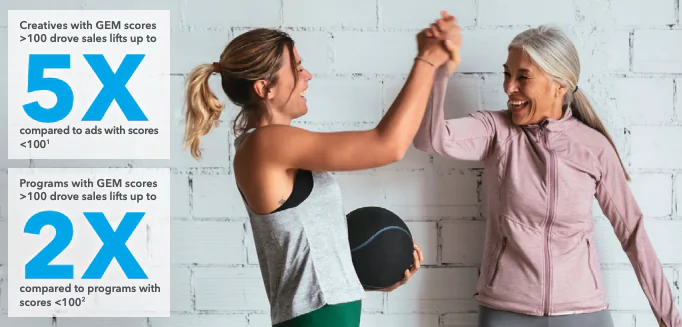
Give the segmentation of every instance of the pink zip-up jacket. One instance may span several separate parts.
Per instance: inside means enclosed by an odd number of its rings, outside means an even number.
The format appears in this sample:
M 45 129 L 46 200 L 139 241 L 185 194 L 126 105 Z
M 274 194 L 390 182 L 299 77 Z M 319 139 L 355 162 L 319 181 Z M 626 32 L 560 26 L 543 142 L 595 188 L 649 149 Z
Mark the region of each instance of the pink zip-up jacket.
M 485 170 L 484 181 L 487 191 L 487 222 L 481 271 L 477 285 L 476 301 L 483 306 L 533 315 L 560 315 L 592 312 L 607 309 L 608 305 L 599 261 L 593 240 L 594 220 L 592 210 L 595 196 L 629 259 L 656 318 L 670 327 L 682 327 L 682 322 L 674 302 L 670 286 L 644 227 L 642 213 L 631 192 L 616 152 L 603 135 L 579 121 L 568 107 L 561 119 L 550 119 L 536 125 L 520 126 L 513 124 L 508 110 L 478 111 L 462 118 L 445 120 L 443 108 L 449 76 L 444 65 L 437 72 L 427 110 L 413 144 L 419 150 L 457 159 L 483 161 Z

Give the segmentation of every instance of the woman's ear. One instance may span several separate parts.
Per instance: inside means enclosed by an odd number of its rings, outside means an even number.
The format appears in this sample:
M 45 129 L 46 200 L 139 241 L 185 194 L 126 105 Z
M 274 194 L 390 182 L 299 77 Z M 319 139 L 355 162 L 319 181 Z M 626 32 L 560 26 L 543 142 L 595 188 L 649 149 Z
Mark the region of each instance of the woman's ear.
M 255 92 L 260 98 L 265 99 L 271 99 L 273 95 L 273 92 L 269 89 L 268 84 L 265 80 L 259 80 L 255 82 L 253 87 Z
M 558 98 L 563 98 L 565 95 L 568 89 L 568 88 L 565 84 L 556 82 L 558 87 L 557 87 L 555 96 Z

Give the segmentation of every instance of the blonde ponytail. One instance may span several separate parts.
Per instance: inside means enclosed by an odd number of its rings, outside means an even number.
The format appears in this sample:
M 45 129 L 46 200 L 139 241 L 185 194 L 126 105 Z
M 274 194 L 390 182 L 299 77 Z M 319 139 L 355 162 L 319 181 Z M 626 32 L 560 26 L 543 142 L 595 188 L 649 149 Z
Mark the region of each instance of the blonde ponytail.
M 201 158 L 202 152 L 199 146 L 200 142 L 200 137 L 209 133 L 213 127 L 218 127 L 219 118 L 224 108 L 224 106 L 210 89 L 208 81 L 213 71 L 213 64 L 202 64 L 191 71 L 186 82 L 185 106 L 186 104 L 185 127 L 185 132 L 184 139 L 185 149 L 189 148 L 192 156 L 197 159 Z
M 626 170 L 616 146 L 584 92 L 577 85 L 580 73 L 580 62 L 577 50 L 572 42 L 560 29 L 546 25 L 540 25 L 539 27 L 529 29 L 520 33 L 511 41 L 509 48 L 518 48 L 523 50 L 540 68 L 551 76 L 559 83 L 567 87 L 569 91 L 565 94 L 564 105 L 570 105 L 575 117 L 583 123 L 604 135 L 616 152 L 625 176 L 626 180 L 630 181 L 630 177 Z

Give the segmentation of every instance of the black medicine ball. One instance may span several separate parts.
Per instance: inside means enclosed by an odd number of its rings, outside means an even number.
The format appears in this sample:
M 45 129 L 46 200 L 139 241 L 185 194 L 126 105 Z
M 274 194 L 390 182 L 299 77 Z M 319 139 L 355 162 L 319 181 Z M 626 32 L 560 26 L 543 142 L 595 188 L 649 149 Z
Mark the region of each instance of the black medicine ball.
M 365 289 L 379 289 L 388 287 L 403 279 L 405 271 L 411 267 L 414 259 L 413 254 L 414 249 L 412 235 L 404 221 L 394 213 L 384 208 L 378 207 L 363 207 L 354 210 L 347 214 L 347 222 L 352 259 L 357 276 Z

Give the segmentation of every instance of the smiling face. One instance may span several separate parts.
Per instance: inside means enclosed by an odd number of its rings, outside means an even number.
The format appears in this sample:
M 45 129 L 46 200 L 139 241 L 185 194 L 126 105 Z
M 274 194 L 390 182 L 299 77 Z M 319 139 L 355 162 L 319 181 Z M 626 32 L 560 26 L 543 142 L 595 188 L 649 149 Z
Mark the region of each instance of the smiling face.
M 507 106 L 512 113 L 512 119 L 515 124 L 520 125 L 536 124 L 547 118 L 559 119 L 562 115 L 562 105 L 566 88 L 559 84 L 534 63 L 525 51 L 515 47 L 509 49 L 507 60 L 504 66 L 504 81 L 503 85 L 508 98 Z
M 289 51 L 285 50 L 282 57 L 282 64 L 277 73 L 277 83 L 269 89 L 271 93 L 268 96 L 268 104 L 277 114 L 292 120 L 307 114 L 307 100 L 305 97 L 308 87 L 308 83 L 312 78 L 312 74 L 302 67 L 301 59 L 295 46 L 293 49 L 296 66 L 294 71 L 289 63 L 291 62 Z M 298 74 L 298 81 L 295 80 L 295 74 Z

